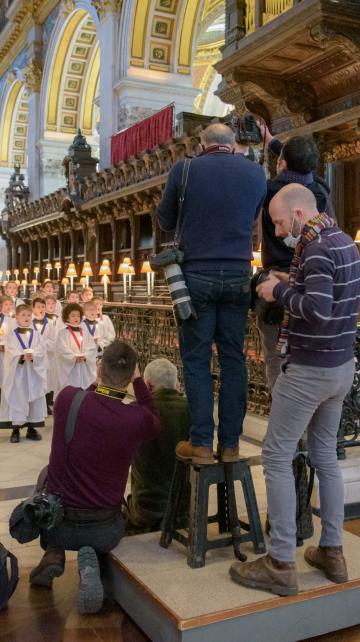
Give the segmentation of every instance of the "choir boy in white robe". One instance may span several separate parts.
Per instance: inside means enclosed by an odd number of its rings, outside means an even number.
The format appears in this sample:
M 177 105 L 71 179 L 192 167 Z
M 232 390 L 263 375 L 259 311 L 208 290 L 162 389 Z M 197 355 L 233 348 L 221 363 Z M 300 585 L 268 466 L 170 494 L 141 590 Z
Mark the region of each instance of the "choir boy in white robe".
M 46 315 L 46 304 L 44 299 L 39 297 L 34 299 L 32 303 L 33 313 L 33 326 L 36 331 L 39 332 L 42 339 L 45 344 L 48 362 L 46 399 L 47 409 L 47 414 L 52 415 L 53 396 L 53 392 L 52 359 L 54 353 L 56 332 L 55 334 L 55 325 L 49 321 Z
M 102 350 L 109 345 L 115 340 L 115 331 L 114 326 L 109 316 L 102 313 L 103 304 L 104 302 L 102 298 L 96 295 L 93 300 L 96 307 L 97 316 L 98 322 L 97 335 L 98 341 L 98 345 Z
M 55 297 L 56 305 L 55 313 L 56 313 L 58 317 L 60 317 L 62 312 L 62 308 L 61 303 L 56 297 L 55 287 L 52 281 L 50 280 L 45 280 L 42 286 L 42 292 L 45 298 L 48 296 L 53 296 Z
M 5 295 L 11 297 L 13 302 L 11 316 L 15 317 L 16 307 L 25 303 L 24 302 L 21 298 L 18 297 L 18 287 L 15 281 L 8 281 L 4 289 L 4 291 Z
M 0 316 L 0 390 L 3 383 L 4 361 L 4 344 L 5 336 L 9 330 L 15 326 L 15 320 L 9 315 L 12 313 L 13 305 L 13 301 L 11 297 L 7 296 L 0 297 L 0 307 L 1 311 Z
M 79 387 L 86 390 L 90 385 L 94 383 L 94 373 L 96 370 L 97 347 L 93 338 L 89 333 L 85 333 L 80 325 L 82 320 L 83 312 L 81 306 L 75 303 L 72 303 L 65 306 L 62 313 L 64 327 L 59 330 L 56 340 L 54 360 L 56 369 L 56 378 L 55 395 L 67 386 Z
M 93 300 L 94 296 L 93 288 L 90 286 L 86 286 L 88 287 L 84 287 L 81 293 L 81 303 L 83 304 Z
M 20 441 L 20 428 L 27 426 L 26 438 L 37 441 L 42 439 L 36 428 L 43 426 L 46 413 L 45 393 L 46 389 L 47 361 L 45 345 L 39 332 L 35 331 L 32 325 L 32 310 L 30 306 L 22 304 L 16 308 L 16 326 L 5 335 L 4 343 L 5 347 L 4 360 L 4 376 L 2 390 L 0 412 L 0 427 L 12 427 L 13 431 L 10 440 L 13 444 Z
M 80 304 L 80 297 L 78 292 L 73 290 L 70 290 L 67 292 L 66 301 L 67 304 L 74 303 Z
M 91 300 L 84 303 L 82 307 L 83 311 L 83 318 L 81 324 L 84 334 L 93 340 L 95 344 L 98 358 L 102 356 L 102 350 L 98 343 L 98 325 L 96 308 L 94 302 Z M 95 361 L 93 374 L 94 376 L 94 381 L 96 378 L 96 363 Z

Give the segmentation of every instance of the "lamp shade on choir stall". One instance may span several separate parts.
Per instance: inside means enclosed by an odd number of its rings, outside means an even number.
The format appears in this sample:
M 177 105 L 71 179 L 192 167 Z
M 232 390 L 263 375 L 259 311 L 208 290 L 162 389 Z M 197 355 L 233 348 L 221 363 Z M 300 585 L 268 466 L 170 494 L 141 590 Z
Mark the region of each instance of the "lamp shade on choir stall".
M 360 229 L 357 230 L 357 231 L 354 239 L 355 243 L 360 244 Z
M 93 273 L 90 262 L 86 261 L 85 260 L 81 273 L 81 277 L 84 278 L 85 278 L 85 282 L 87 287 L 89 286 L 89 278 L 92 277 L 93 277 Z

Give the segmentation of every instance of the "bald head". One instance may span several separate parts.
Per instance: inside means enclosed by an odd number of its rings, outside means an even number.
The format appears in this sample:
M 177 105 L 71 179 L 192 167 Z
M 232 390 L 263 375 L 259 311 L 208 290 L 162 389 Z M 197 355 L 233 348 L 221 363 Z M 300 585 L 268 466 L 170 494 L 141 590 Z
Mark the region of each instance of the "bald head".
M 285 186 L 274 196 L 269 205 L 269 212 L 275 227 L 276 236 L 282 237 L 286 237 L 290 232 L 296 236 L 299 234 L 303 226 L 312 218 L 318 214 L 316 199 L 313 193 L 306 187 L 300 184 L 293 183 Z
M 212 145 L 226 145 L 232 148 L 235 143 L 235 135 L 233 131 L 228 126 L 221 123 L 215 123 L 210 125 L 203 131 L 201 136 L 204 146 L 208 147 Z

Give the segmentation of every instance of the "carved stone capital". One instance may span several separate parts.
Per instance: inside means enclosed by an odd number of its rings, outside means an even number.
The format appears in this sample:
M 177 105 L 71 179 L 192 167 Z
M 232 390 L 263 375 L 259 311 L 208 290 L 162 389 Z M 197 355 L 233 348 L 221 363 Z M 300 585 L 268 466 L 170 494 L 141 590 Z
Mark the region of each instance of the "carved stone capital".
M 96 10 L 100 20 L 102 20 L 107 14 L 112 13 L 120 13 L 122 5 L 122 0 L 92 0 L 92 4 Z
M 36 93 L 40 92 L 42 79 L 42 66 L 40 61 L 35 59 L 28 62 L 24 70 L 24 79 L 26 87 L 29 92 Z
M 65 18 L 69 15 L 74 11 L 75 7 L 75 0 L 62 0 L 61 2 L 60 9 L 61 13 Z

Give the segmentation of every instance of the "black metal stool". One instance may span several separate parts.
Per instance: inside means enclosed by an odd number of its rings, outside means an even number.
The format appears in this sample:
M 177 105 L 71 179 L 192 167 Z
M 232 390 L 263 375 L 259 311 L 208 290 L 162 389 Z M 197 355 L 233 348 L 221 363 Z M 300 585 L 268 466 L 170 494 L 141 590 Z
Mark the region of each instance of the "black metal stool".
M 250 467 L 247 459 L 241 459 L 232 463 L 216 463 L 209 465 L 201 465 L 186 461 L 177 458 L 159 544 L 166 549 L 174 538 L 187 548 L 187 563 L 192 568 L 198 568 L 205 565 L 205 558 L 207 550 L 233 545 L 235 556 L 243 562 L 247 557 L 240 552 L 240 544 L 249 541 L 253 543 L 255 553 L 264 553 L 266 549 L 259 514 Z M 181 498 L 185 485 L 190 480 L 191 494 L 188 532 L 188 536 L 183 535 L 175 526 Z M 248 524 L 238 519 L 234 481 L 241 481 L 248 517 Z M 218 513 L 208 518 L 209 487 L 213 484 L 217 484 Z M 231 536 L 208 540 L 207 535 L 208 524 L 218 522 L 219 533 L 231 533 Z

